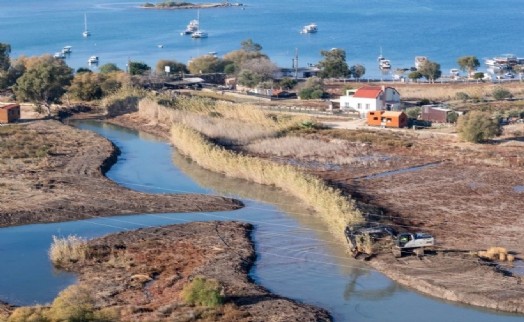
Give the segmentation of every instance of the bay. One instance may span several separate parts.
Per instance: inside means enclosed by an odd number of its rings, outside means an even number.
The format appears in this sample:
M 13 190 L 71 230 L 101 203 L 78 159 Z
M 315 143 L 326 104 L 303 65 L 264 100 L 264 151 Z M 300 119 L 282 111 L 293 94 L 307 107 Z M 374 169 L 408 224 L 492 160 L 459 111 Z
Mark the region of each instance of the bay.
M 68 45 L 73 46 L 73 53 L 66 60 L 72 68 L 87 67 L 87 58 L 92 55 L 100 56 L 100 65 L 111 62 L 124 69 L 128 60 L 144 62 L 153 67 L 159 59 L 174 59 L 186 64 L 189 59 L 211 52 L 216 52 L 220 55 L 239 48 L 242 40 L 250 38 L 263 46 L 263 51 L 281 67 L 290 67 L 297 50 L 300 67 L 321 60 L 320 51 L 335 48 L 346 49 L 348 65 L 363 64 L 367 69 L 365 77 L 380 77 L 376 60 L 381 48 L 384 56 L 391 60 L 393 69 L 412 66 L 414 57 L 421 55 L 441 64 L 444 73 L 457 66 L 457 57 L 474 54 L 480 59 L 510 52 L 524 57 L 524 43 L 519 39 L 524 31 L 524 1 L 508 0 L 502 5 L 496 1 L 410 0 L 350 0 L 306 1 L 246 0 L 243 7 L 216 8 L 200 10 L 201 28 L 209 33 L 209 38 L 196 40 L 179 34 L 190 20 L 197 18 L 197 10 L 155 10 L 138 8 L 145 1 L 110 2 L 99 0 L 77 2 L 64 0 L 48 1 L 28 0 L 10 1 L 0 0 L 0 42 L 12 44 L 12 57 L 51 54 Z M 315 34 L 300 34 L 301 27 L 312 22 L 317 23 L 320 30 Z M 84 39 L 81 34 L 84 27 L 84 13 L 86 14 L 91 37 Z

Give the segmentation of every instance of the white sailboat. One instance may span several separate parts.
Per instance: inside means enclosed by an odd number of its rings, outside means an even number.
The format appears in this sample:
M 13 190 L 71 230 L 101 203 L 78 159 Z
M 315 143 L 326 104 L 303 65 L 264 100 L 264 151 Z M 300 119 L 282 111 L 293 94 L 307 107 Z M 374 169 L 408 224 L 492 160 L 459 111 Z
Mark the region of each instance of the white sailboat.
M 84 29 L 83 34 L 82 32 L 83 37 L 89 37 L 91 34 L 89 30 L 87 28 L 87 17 L 85 13 L 84 16 Z
M 192 38 L 207 38 L 208 36 L 207 32 L 200 30 L 199 12 L 198 10 L 197 13 L 197 25 L 196 29 L 191 35 Z

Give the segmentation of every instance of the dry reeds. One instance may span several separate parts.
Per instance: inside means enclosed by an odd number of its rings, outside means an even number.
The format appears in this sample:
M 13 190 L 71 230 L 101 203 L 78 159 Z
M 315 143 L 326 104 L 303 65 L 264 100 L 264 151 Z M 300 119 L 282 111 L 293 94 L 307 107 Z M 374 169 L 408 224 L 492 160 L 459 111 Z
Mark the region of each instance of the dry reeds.
M 62 238 L 56 236 L 52 236 L 53 241 L 48 252 L 51 261 L 55 266 L 60 267 L 72 262 L 76 262 L 84 260 L 86 257 L 88 247 L 86 239 L 73 235 L 69 235 L 68 237 Z
M 211 143 L 203 136 L 194 130 L 182 124 L 173 124 L 171 132 L 173 144 L 184 154 L 188 155 L 201 166 L 210 170 L 222 173 L 228 176 L 249 180 L 257 183 L 276 186 L 303 200 L 319 212 L 338 237 L 347 224 L 361 222 L 363 218 L 359 211 L 355 208 L 354 202 L 345 198 L 340 192 L 328 186 L 320 179 L 303 173 L 292 166 L 278 164 L 265 160 L 233 153 Z

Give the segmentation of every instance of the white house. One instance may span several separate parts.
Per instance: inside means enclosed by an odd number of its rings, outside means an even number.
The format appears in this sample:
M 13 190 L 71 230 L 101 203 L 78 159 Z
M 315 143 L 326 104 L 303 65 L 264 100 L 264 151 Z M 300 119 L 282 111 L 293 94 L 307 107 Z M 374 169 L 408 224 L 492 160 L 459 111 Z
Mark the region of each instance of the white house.
M 355 90 L 347 90 L 345 95 L 341 96 L 338 100 L 341 111 L 356 111 L 360 113 L 361 117 L 365 117 L 369 111 L 388 110 L 400 110 L 400 95 L 398 91 L 391 87 L 365 86 Z

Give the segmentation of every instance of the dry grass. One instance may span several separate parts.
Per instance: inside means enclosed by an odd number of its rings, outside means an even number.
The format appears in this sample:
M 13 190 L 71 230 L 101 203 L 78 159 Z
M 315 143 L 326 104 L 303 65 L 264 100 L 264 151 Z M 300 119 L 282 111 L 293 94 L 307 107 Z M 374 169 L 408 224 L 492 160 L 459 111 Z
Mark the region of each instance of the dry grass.
M 383 159 L 378 155 L 373 154 L 368 145 L 338 139 L 328 140 L 310 139 L 301 137 L 291 136 L 274 138 L 257 141 L 246 146 L 244 150 L 250 153 L 261 154 L 283 157 L 292 157 L 300 160 L 313 161 L 326 164 L 349 165 L 358 165 L 369 166 L 375 164 Z
M 5 159 L 11 158 L 15 159 L 34 158 L 43 158 L 49 154 L 50 147 L 45 140 L 45 136 L 35 130 L 29 129 L 22 126 L 13 125 L 7 126 L 0 127 L 0 158 Z
M 50 259 L 55 266 L 61 267 L 70 262 L 76 262 L 85 260 L 87 253 L 88 248 L 86 240 L 80 237 L 73 235 L 63 238 L 53 236 L 53 241 L 48 252 Z
M 466 93 L 469 97 L 479 99 L 490 97 L 493 91 L 496 87 L 501 86 L 508 90 L 516 97 L 522 97 L 524 94 L 524 84 L 516 82 L 504 83 L 473 83 L 435 84 L 394 84 L 394 86 L 399 92 L 401 96 L 404 100 L 415 100 L 426 99 L 438 101 L 447 101 L 456 99 L 456 94 L 460 92 Z
M 188 155 L 201 166 L 210 170 L 222 173 L 228 176 L 249 180 L 260 184 L 273 185 L 291 193 L 305 202 L 320 213 L 322 218 L 334 232 L 336 236 L 341 236 L 340 232 L 344 229 L 347 224 L 360 222 L 364 219 L 356 208 L 354 202 L 344 197 L 339 191 L 327 186 L 323 181 L 315 177 L 305 174 L 291 166 L 278 164 L 265 160 L 237 154 L 212 144 L 203 136 L 194 130 L 182 124 L 173 124 L 172 129 L 172 142 L 182 153 Z

